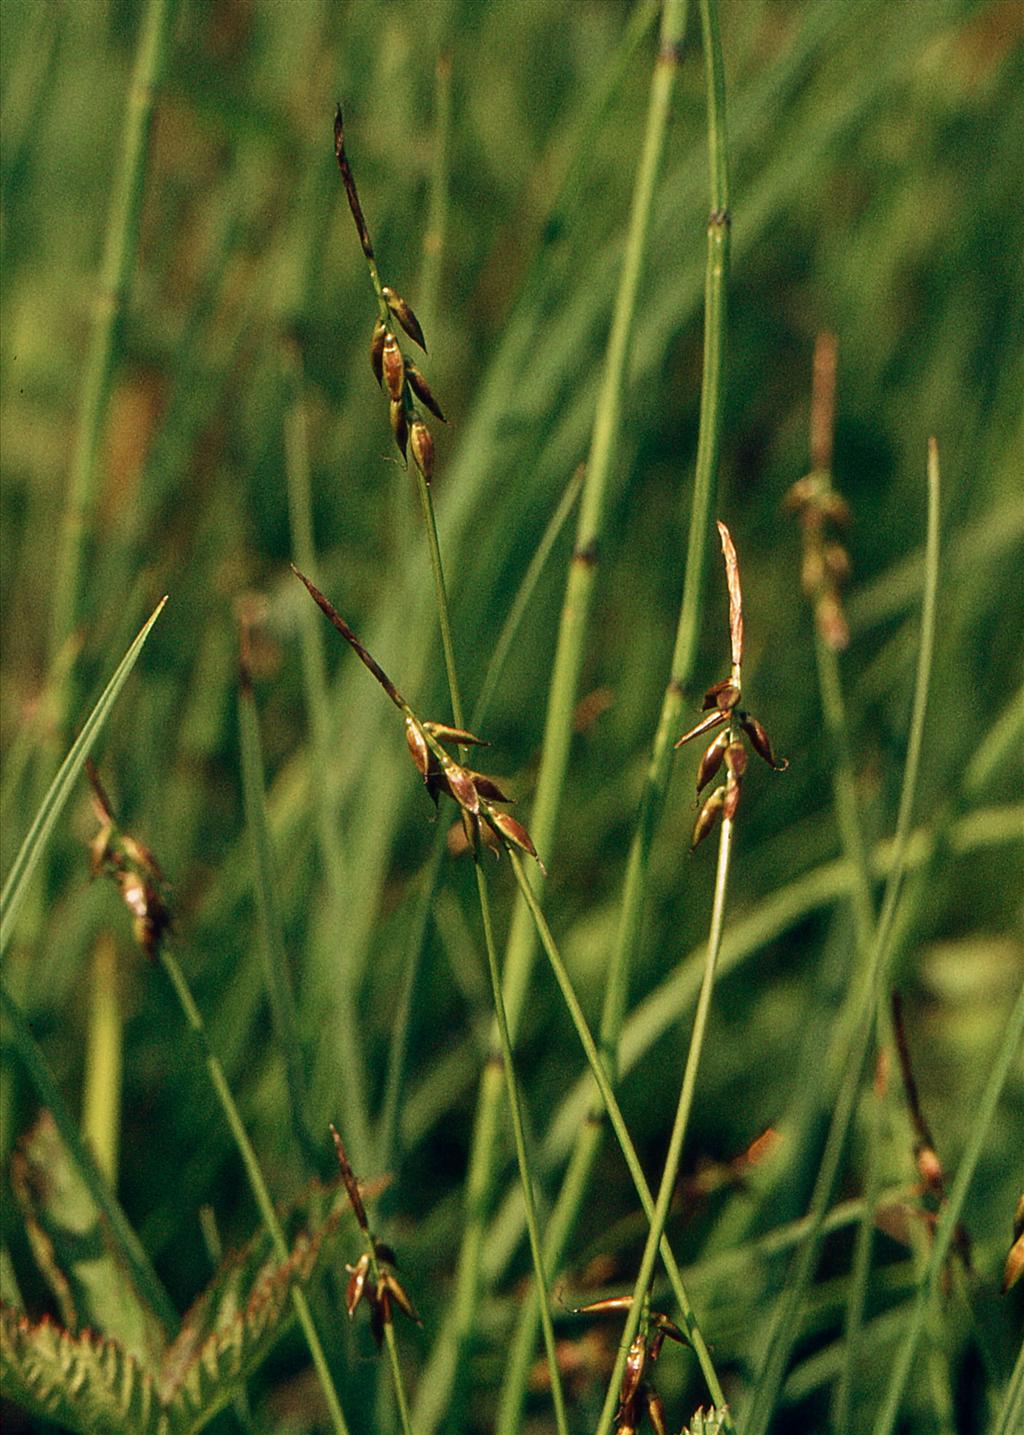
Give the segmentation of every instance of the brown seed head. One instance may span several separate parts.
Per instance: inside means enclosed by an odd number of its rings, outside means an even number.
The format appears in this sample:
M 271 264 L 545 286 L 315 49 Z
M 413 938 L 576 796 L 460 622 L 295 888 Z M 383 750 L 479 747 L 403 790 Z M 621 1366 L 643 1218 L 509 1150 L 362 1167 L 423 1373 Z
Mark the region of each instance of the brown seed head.
M 382 292 L 389 308 L 409 337 L 426 353 L 427 348 L 422 329 L 410 305 L 388 286 L 384 286 Z
M 382 321 L 378 318 L 375 323 L 372 335 L 370 349 L 371 367 L 379 386 L 383 386 L 383 351 L 387 331 Z
M 624 1409 L 632 1403 L 640 1385 L 647 1360 L 647 1351 L 646 1334 L 638 1333 L 631 1343 L 625 1364 L 620 1392 L 620 1406 Z
M 725 789 L 720 787 L 713 792 L 702 805 L 695 824 L 691 841 L 691 850 L 695 849 L 710 833 L 722 815 L 725 798 Z
M 414 394 L 426 408 L 442 422 L 446 422 L 445 416 L 432 390 L 419 369 L 412 361 L 407 359 L 405 363 L 405 376 Z
M 719 771 L 730 739 L 728 731 L 723 731 L 716 736 L 707 747 L 702 757 L 698 770 L 696 780 L 697 796 Z
M 430 768 L 432 754 L 419 725 L 410 718 L 405 719 L 405 733 L 408 746 L 414 762 L 423 779 L 427 780 Z
M 444 775 L 451 795 L 465 810 L 474 815 L 478 813 L 480 808 L 479 795 L 469 770 L 450 760 L 444 767 Z
M 455 743 L 462 746 L 478 745 L 483 746 L 490 746 L 489 742 L 477 736 L 468 730 L 441 723 L 427 720 L 422 725 L 425 731 L 442 743 Z
M 545 871 L 532 840 L 526 828 L 512 816 L 506 813 L 492 811 L 487 814 L 487 819 L 502 838 L 534 858 L 543 871 Z
M 414 460 L 425 481 L 430 484 L 433 475 L 434 459 L 434 445 L 432 435 L 425 424 L 418 418 L 412 422 L 409 439 Z
M 730 741 L 725 750 L 725 762 L 730 776 L 738 782 L 743 776 L 746 770 L 747 762 L 747 750 L 741 741 Z
M 659 1395 L 651 1387 L 644 1387 L 644 1397 L 646 1404 L 646 1411 L 655 1435 L 667 1435 L 667 1426 L 664 1405 Z
M 383 380 L 392 401 L 397 401 L 402 398 L 404 383 L 404 361 L 398 341 L 392 333 L 385 331 L 381 351 L 381 364 Z
M 407 460 L 408 426 L 404 403 L 399 399 L 392 399 L 390 403 L 389 412 L 390 421 L 396 444 L 402 454 L 403 460 Z
M 744 714 L 741 718 L 741 725 L 759 756 L 776 771 L 784 771 L 788 766 L 788 761 L 784 759 L 778 759 L 774 753 L 768 734 L 758 719 L 749 714 Z

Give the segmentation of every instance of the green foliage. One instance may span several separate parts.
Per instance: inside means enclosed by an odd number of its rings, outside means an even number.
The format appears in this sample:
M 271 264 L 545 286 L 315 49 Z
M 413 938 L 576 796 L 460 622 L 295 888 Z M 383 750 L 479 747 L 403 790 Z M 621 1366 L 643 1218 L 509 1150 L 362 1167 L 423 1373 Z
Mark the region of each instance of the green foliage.
M 138 953 L 114 886 L 88 880 L 92 814 L 80 767 L 91 750 L 123 829 L 151 849 L 168 879 L 178 959 L 275 1199 L 287 1202 L 331 1168 L 327 1121 L 337 1122 L 360 1177 L 389 1176 L 370 1223 L 394 1247 L 424 1327 L 397 1331 L 415 1433 L 555 1428 L 529 1339 L 520 1389 L 501 1390 L 532 1278 L 506 1114 L 492 1111 L 498 1184 L 474 1209 L 478 1085 L 488 1064 L 491 1003 L 473 872 L 408 760 L 399 717 L 287 570 L 293 559 L 331 600 L 420 714 L 452 719 L 422 517 L 367 358 L 376 307 L 331 150 L 336 99 L 382 277 L 416 309 L 430 352 L 417 358 L 449 421 L 436 425 L 433 493 L 465 710 L 486 698 L 484 757 L 529 831 L 578 499 L 565 497 L 593 433 L 654 61 L 659 5 L 528 0 L 232 4 L 27 2 L 3 5 L 0 334 L 3 491 L 0 873 L 4 878 L 0 1232 L 6 1396 L 73 1429 L 186 1429 L 246 1391 L 219 1420 L 306 1435 L 326 1423 L 287 1297 L 296 1281 L 308 1295 L 351 1429 L 397 1430 L 388 1374 L 360 1323 L 349 1338 L 333 1267 L 362 1253 L 354 1233 L 330 1266 L 290 1233 L 288 1263 L 269 1250 L 229 1127 L 163 971 Z M 920 639 L 928 434 L 938 436 L 943 488 L 934 668 L 886 979 L 900 989 L 918 1094 L 946 1177 L 946 1206 L 920 1187 L 913 1128 L 896 1065 L 879 1109 L 866 1070 L 777 1393 L 765 1401 L 770 1430 L 824 1428 L 845 1381 L 847 1429 L 873 1428 L 895 1371 L 902 1430 L 1014 1428 L 1022 1284 L 998 1294 L 1012 1238 L 1024 1086 L 1008 1023 L 1021 985 L 1021 495 L 1024 211 L 1018 202 L 1024 83 L 1019 23 L 1005 0 L 889 0 L 720 0 L 732 215 L 716 508 L 737 543 L 745 595 L 744 693 L 790 768 L 747 772 L 708 1032 L 666 1233 L 740 1429 L 793 1268 L 836 1099 L 865 931 L 891 870 Z M 676 753 L 665 807 L 636 815 L 671 665 L 698 461 L 709 177 L 698 0 L 692 0 L 629 344 L 567 769 L 545 861 L 544 917 L 598 1040 L 637 821 L 651 840 L 630 970 L 612 997 L 624 1010 L 615 1094 L 649 1186 L 657 1190 L 700 985 L 713 889 L 713 843 L 689 855 L 697 752 Z M 595 1128 L 592 1175 L 578 1193 L 579 1219 L 550 1275 L 570 1434 L 597 1428 L 616 1332 L 582 1333 L 567 1307 L 633 1288 L 648 1227 L 616 1141 Z M 850 504 L 849 647 L 835 659 L 848 760 L 839 796 L 835 709 L 824 716 L 813 620 L 801 587 L 802 535 L 781 500 L 807 470 L 812 346 L 823 328 L 838 336 L 834 482 Z M 547 966 L 536 962 L 520 992 L 515 1058 L 543 1240 L 595 1095 L 575 1029 Z M 106 1184 L 77 1134 L 97 941 L 119 946 L 120 1170 Z M 709 562 L 692 672 L 669 743 L 691 723 L 728 653 L 725 584 Z M 655 1368 L 671 1430 L 712 1397 L 689 1350 Z M 452 1339 L 467 1205 L 480 1222 L 475 1318 L 457 1357 Z M 505 860 L 488 880 L 499 956 L 519 897 Z M 201 1209 L 244 1256 L 210 1276 Z M 868 1187 L 880 1194 L 863 1285 L 855 1236 Z M 942 1216 L 953 1193 L 972 1248 L 969 1271 Z M 238 703 L 238 616 L 249 623 L 248 688 Z M 862 833 L 867 878 L 850 855 L 851 810 Z M 164 591 L 171 599 L 157 624 L 134 637 Z M 656 1306 L 679 1316 L 659 1266 Z
M 47 1317 L 35 1322 L 5 1302 L 0 1308 L 0 1366 L 5 1394 L 33 1412 L 87 1435 L 188 1435 L 201 1429 L 238 1394 L 292 1321 L 292 1287 L 308 1281 L 325 1241 L 338 1224 L 337 1195 L 315 1186 L 290 1220 L 298 1231 L 285 1262 L 278 1259 L 265 1230 L 220 1265 L 212 1281 L 187 1312 L 173 1340 L 136 1290 L 115 1246 L 107 1239 L 103 1220 L 48 1116 L 43 1117 L 15 1157 L 13 1181 L 24 1212 L 33 1250 L 61 1311 L 61 1324 Z

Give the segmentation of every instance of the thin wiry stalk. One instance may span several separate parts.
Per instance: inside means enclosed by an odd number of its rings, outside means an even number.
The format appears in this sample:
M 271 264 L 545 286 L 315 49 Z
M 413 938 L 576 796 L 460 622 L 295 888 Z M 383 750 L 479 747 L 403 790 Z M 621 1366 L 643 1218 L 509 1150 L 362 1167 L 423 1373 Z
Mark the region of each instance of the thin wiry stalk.
M 187 1022 L 200 1044 L 212 1085 L 243 1163 L 251 1189 L 278 1259 L 284 1263 L 289 1257 L 288 1246 L 254 1149 L 245 1128 L 219 1059 L 213 1051 L 203 1019 L 178 961 L 165 942 L 159 951 L 159 960 L 174 990 Z M 297 1284 L 292 1284 L 291 1298 L 309 1350 L 336 1435 L 348 1435 L 347 1425 L 305 1293 Z
M 942 1271 L 1004 1085 L 1018 1057 L 1024 1038 L 1024 987 L 1023 983 L 1005 1029 L 983 1092 L 974 1113 L 968 1141 L 957 1168 L 957 1174 L 934 1230 L 929 1259 L 903 1330 L 882 1406 L 874 1426 L 873 1435 L 891 1435 L 896 1423 L 906 1386 L 928 1314 L 937 1295 Z
M 1005 1396 L 997 1416 L 992 1435 L 1013 1435 L 1024 1423 L 1024 1343 L 1022 1343 L 1007 1387 Z
M 138 1289 L 169 1333 L 176 1333 L 180 1322 L 178 1315 L 135 1231 L 99 1169 L 89 1148 L 84 1144 L 77 1120 L 70 1112 L 51 1069 L 22 1011 L 9 994 L 5 984 L 0 981 L 0 1010 L 8 1027 L 9 1038 L 36 1091 L 42 1106 L 49 1110 L 64 1144 L 94 1203 L 102 1213 Z
M 317 836 L 330 907 L 329 929 L 340 930 L 348 902 L 345 855 L 336 818 L 332 776 L 337 766 L 320 624 L 313 610 L 303 603 L 299 617 L 303 678 L 312 749 L 319 780 L 311 784 Z M 317 567 L 312 520 L 312 501 L 302 358 L 298 344 L 284 340 L 281 350 L 282 375 L 285 391 L 284 440 L 290 535 L 296 559 L 303 572 L 316 574 Z M 335 1035 L 342 1100 L 348 1136 L 355 1160 L 363 1166 L 370 1150 L 370 1128 L 366 1098 L 366 1069 L 355 993 L 349 971 L 334 969 L 328 1027 Z
M 93 326 L 86 363 L 67 500 L 54 571 L 49 658 L 53 662 L 77 622 L 83 546 L 90 525 L 97 492 L 97 458 L 117 354 L 119 333 L 138 247 L 149 135 L 157 90 L 162 76 L 170 32 L 177 10 L 177 0 L 148 0 L 142 18 L 127 102 L 121 156 L 110 207 Z
M 630 972 L 639 939 L 652 845 L 670 775 L 673 742 L 693 675 L 702 616 L 707 550 L 716 502 L 721 423 L 731 220 L 724 76 L 716 3 L 704 1 L 701 14 L 707 97 L 710 204 L 706 257 L 704 352 L 697 459 L 683 589 L 670 668 L 627 861 L 616 938 L 605 979 L 600 1034 L 601 1055 L 609 1072 L 615 1075 Z M 576 1222 L 603 1137 L 601 1104 L 596 1102 L 588 1120 L 580 1125 L 565 1177 L 548 1226 L 548 1262 L 553 1269 L 560 1263 Z M 508 1435 L 519 1415 L 538 1312 L 532 1295 L 522 1306 L 502 1388 L 499 1429 Z
M 625 369 L 641 283 L 656 179 L 659 173 L 686 16 L 686 0 L 664 0 L 658 52 L 653 71 L 645 135 L 635 179 L 628 231 L 600 384 L 572 559 L 570 565 L 553 664 L 536 791 L 531 816 L 533 840 L 543 854 L 552 851 L 567 768 L 573 716 L 588 634 L 608 485 L 616 452 Z M 459 1287 L 466 1301 L 465 1316 L 458 1328 L 461 1345 L 470 1331 L 480 1290 L 479 1257 L 488 1193 L 494 1181 L 494 1145 L 477 1150 L 476 1140 L 493 1142 L 496 1126 L 492 1113 L 502 1094 L 496 1070 L 485 1068 L 479 1091 L 471 1166 L 481 1181 L 481 1195 L 465 1226 L 459 1257 Z M 504 961 L 504 988 L 509 1027 L 513 1040 L 518 1027 L 536 950 L 533 920 L 525 900 L 518 901 L 514 910 Z M 540 880 L 534 879 L 534 890 L 542 891 Z
M 696 1084 L 697 1073 L 706 1033 L 724 922 L 732 843 L 733 821 L 726 816 L 721 825 L 715 887 L 703 977 L 678 1101 L 660 1186 L 633 1293 L 633 1302 L 628 1314 L 597 1430 L 599 1435 L 608 1435 L 615 1411 L 627 1353 L 639 1326 L 644 1298 L 651 1286 L 656 1256 L 675 1186 Z M 725 1404 L 721 1388 L 709 1379 L 709 1385 L 716 1407 Z M 731 1415 L 725 1410 L 725 1428 L 732 1429 Z
M 521 1098 L 515 1073 L 512 1044 L 495 947 L 487 883 L 478 859 L 475 865 L 480 912 L 494 996 L 496 1026 L 525 1207 L 531 1255 L 539 1289 L 548 1290 L 530 1169 L 521 1116 Z M 464 730 L 464 714 L 454 648 L 444 569 L 429 478 L 418 458 L 414 470 L 428 544 L 442 646 L 455 726 Z M 380 279 L 373 248 L 345 148 L 343 117 L 339 106 L 335 121 L 335 150 L 347 197 L 377 298 L 381 321 L 387 327 L 391 324 L 389 304 Z M 545 1300 L 542 1324 L 556 1420 L 560 1435 L 567 1435 L 564 1403 L 550 1311 Z M 391 698 L 410 717 L 412 712 L 376 663 L 349 631 L 345 636 Z M 476 1299 L 458 1304 L 461 1349 L 467 1348 L 476 1317 Z M 454 1369 L 456 1386 L 468 1362 L 457 1359 Z M 475 1285 L 462 1287 L 467 1295 L 475 1293 Z M 335 626 L 345 633 L 345 626 L 335 617 Z M 494 1070 L 489 1062 L 484 1073 Z
M 652 1227 L 657 1219 L 657 1210 L 620 1108 L 565 966 L 537 899 L 528 881 L 519 854 L 510 851 L 509 856 L 520 888 L 535 920 L 539 939 L 546 953 L 581 1042 L 645 1214 Z M 678 1303 L 686 1333 L 694 1349 L 716 1404 L 723 1404 L 722 1391 L 709 1350 L 698 1323 L 668 1240 L 662 1232 L 655 1245 L 661 1254 L 673 1293 Z M 717 940 L 720 947 L 721 933 L 719 929 Z
M 275 1039 L 283 1059 L 294 1137 L 305 1154 L 315 1162 L 317 1149 L 310 1136 L 306 1114 L 306 1087 L 303 1056 L 288 965 L 267 814 L 263 756 L 258 716 L 245 647 L 248 640 L 243 629 L 243 648 L 238 698 L 238 715 L 244 808 L 252 849 L 254 891 L 258 916 L 259 944 Z
M 100 1171 L 112 1190 L 116 1189 L 120 1135 L 123 1055 L 123 1024 L 116 943 L 108 932 L 102 932 L 96 940 L 90 977 L 89 1024 L 85 1061 L 82 1130 Z
M 799 1319 L 805 1292 L 812 1277 L 819 1244 L 820 1226 L 833 1189 L 854 1110 L 864 1063 L 875 1029 L 875 1019 L 888 965 L 890 938 L 904 872 L 911 833 L 910 823 L 916 790 L 933 659 L 939 570 L 939 508 L 940 482 L 937 446 L 930 440 L 928 462 L 928 506 L 925 585 L 913 703 L 902 788 L 893 843 L 893 855 L 869 968 L 859 989 L 851 995 L 855 1024 L 848 1042 L 843 1076 L 810 1203 L 812 1222 L 770 1323 L 766 1344 L 749 1412 L 744 1422 L 744 1435 L 764 1435 L 772 1416 L 792 1345 L 799 1331 Z

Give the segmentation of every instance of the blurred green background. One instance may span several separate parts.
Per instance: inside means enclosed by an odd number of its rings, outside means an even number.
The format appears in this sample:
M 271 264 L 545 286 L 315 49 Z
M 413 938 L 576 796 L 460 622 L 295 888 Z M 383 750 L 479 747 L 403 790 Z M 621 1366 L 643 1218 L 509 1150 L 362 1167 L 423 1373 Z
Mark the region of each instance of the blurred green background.
M 526 565 L 587 444 L 646 104 L 655 26 L 624 51 L 633 6 L 601 0 L 452 3 L 182 0 L 174 24 L 148 152 L 139 246 L 117 343 L 84 554 L 68 722 L 58 721 L 48 681 L 51 588 L 141 6 L 136 0 L 4 0 L 2 65 L 3 805 L 0 847 L 6 872 L 67 741 L 160 594 L 171 597 L 96 753 L 121 819 L 154 850 L 172 882 L 181 953 L 261 1154 L 282 1199 L 302 1183 L 267 1016 L 241 793 L 236 709 L 238 612 L 255 617 L 253 658 L 286 945 L 298 995 L 315 1130 L 337 1117 L 344 1017 L 356 1019 L 370 1113 L 378 1109 L 406 932 L 434 820 L 383 695 L 324 624 L 331 697 L 328 770 L 313 758 L 299 642 L 304 595 L 290 574 L 287 425 L 305 417 L 319 583 L 423 715 L 449 716 L 431 586 L 412 481 L 397 462 L 367 355 L 375 305 L 331 153 L 333 102 L 344 101 L 349 149 L 384 277 L 416 306 L 431 348 L 423 367 L 446 410 L 435 489 L 463 683 L 470 705 Z M 978 743 L 1020 703 L 1024 524 L 1024 206 L 1024 10 L 1013 0 L 723 0 L 734 241 L 719 504 L 744 568 L 750 700 L 792 765 L 784 778 L 752 771 L 739 827 L 729 922 L 751 922 L 747 954 L 722 980 L 689 1141 L 687 1170 L 736 1157 L 769 1125 L 785 1128 L 813 1077 L 851 949 L 850 919 L 834 893 L 776 929 L 758 914 L 839 852 L 796 528 L 780 500 L 805 469 L 812 341 L 826 327 L 839 337 L 835 479 L 853 507 L 846 684 L 863 818 L 872 842 L 892 835 L 918 637 L 927 435 L 938 435 L 944 479 L 939 642 L 916 821 L 932 827 L 957 803 L 958 836 L 917 886 L 897 965 L 923 1100 L 944 1162 L 952 1173 L 1023 965 L 1020 742 L 981 793 L 961 794 Z M 595 1020 L 640 783 L 671 655 L 691 494 L 700 387 L 706 174 L 702 61 L 691 16 L 646 266 L 583 689 L 592 698 L 577 735 L 545 907 Z M 256 1221 L 236 1157 L 162 981 L 136 956 L 114 892 L 88 880 L 85 788 L 66 813 L 22 919 L 7 973 L 72 1103 L 81 1085 L 92 954 L 101 931 L 117 932 L 126 1025 L 120 1194 L 177 1302 L 185 1305 L 209 1274 L 196 1212 L 211 1204 L 229 1246 Z M 468 862 L 448 862 L 430 929 L 388 1216 L 426 1331 L 402 1333 L 414 1383 L 449 1291 L 488 997 Z M 634 1004 L 656 989 L 705 935 L 714 857 L 689 853 L 693 759 L 685 752 L 657 841 Z M 491 763 L 529 808 L 572 522 L 534 595 L 487 722 Z M 1019 1190 L 1024 1077 L 1017 1066 L 965 1212 L 992 1346 L 1005 1360 L 1022 1302 L 994 1298 Z M 519 1048 L 537 1141 L 583 1063 L 548 974 L 538 966 Z M 592 1255 L 609 1258 L 608 1280 L 631 1285 L 640 1238 L 629 1181 L 610 1145 L 564 1284 L 572 1302 Z M 666 1141 L 683 1039 L 675 1015 L 624 1083 L 624 1108 L 652 1176 Z M 751 1326 L 781 1274 L 774 1266 L 750 1283 L 700 1289 L 719 1357 L 741 1388 Z M 474 1372 L 474 1419 L 485 1429 L 526 1253 L 518 1248 L 489 1300 Z M 424 260 L 429 178 L 438 154 L 437 55 L 450 57 L 449 193 L 436 278 Z M 820 1428 L 828 1393 L 811 1360 L 841 1335 L 841 1304 L 823 1278 L 815 1333 L 793 1377 L 801 1430 Z M 951 1367 L 959 1430 L 984 1429 L 984 1376 L 969 1332 L 954 1323 Z M 713 1249 L 737 1196 L 727 1188 L 673 1227 L 684 1260 Z M 725 589 L 715 560 L 696 691 L 726 671 Z M 273 1429 L 304 1352 L 290 1341 L 257 1386 Z M 702 1396 L 685 1357 L 665 1358 L 658 1376 L 676 1425 Z M 804 1209 L 809 1169 L 796 1163 L 751 1228 L 762 1231 Z M 34 1114 L 33 1092 L 4 1066 L 4 1157 Z M 313 809 L 325 788 L 341 864 L 327 873 Z M 360 1175 L 375 1176 L 373 1130 L 348 1134 Z M 359 1338 L 337 1331 L 360 1383 L 374 1367 Z M 910 1146 L 893 1141 L 887 1178 L 912 1184 Z M 504 863 L 493 878 L 502 930 L 513 887 Z M 916 1390 L 906 1428 L 932 1430 L 926 1397 Z M 5 1201 L 4 1238 L 24 1257 L 16 1216 Z M 601 1397 L 597 1374 L 582 1379 L 581 1410 Z M 856 1149 L 842 1189 L 860 1190 Z

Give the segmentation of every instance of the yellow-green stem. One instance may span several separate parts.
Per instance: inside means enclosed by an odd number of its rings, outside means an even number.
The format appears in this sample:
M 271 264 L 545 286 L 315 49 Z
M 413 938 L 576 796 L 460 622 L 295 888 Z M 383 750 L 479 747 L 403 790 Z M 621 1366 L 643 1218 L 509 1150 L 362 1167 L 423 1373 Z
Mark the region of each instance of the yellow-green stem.
M 122 1064 L 122 1035 L 123 1029 L 118 974 L 118 952 L 113 937 L 106 931 L 99 936 L 94 950 L 89 990 L 89 1023 L 86 1052 L 82 1126 L 84 1137 L 95 1157 L 97 1166 L 112 1189 L 116 1189 L 117 1181 L 121 1113 Z

